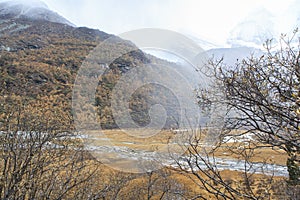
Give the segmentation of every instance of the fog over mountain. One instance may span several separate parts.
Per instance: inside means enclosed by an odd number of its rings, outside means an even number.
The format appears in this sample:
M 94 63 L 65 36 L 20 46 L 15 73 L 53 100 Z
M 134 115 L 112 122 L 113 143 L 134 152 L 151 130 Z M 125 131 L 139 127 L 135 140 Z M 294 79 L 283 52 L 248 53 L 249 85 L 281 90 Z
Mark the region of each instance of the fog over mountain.
M 270 13 L 267 9 L 263 8 L 259 8 L 250 13 L 243 19 L 230 31 L 230 35 L 227 40 L 228 47 L 224 47 L 212 48 L 207 51 L 207 54 L 215 59 L 219 59 L 223 58 L 224 63 L 228 65 L 234 65 L 239 59 L 239 61 L 252 55 L 256 56 L 260 56 L 265 49 L 263 45 L 264 45 L 267 40 L 272 40 L 273 47 L 279 47 L 279 44 L 278 44 L 281 34 L 287 34 L 291 38 L 293 34 L 294 29 L 300 26 L 300 5 L 296 0 L 291 5 L 281 11 L 283 13 Z M 294 43 L 298 44 L 298 40 L 295 40 Z M 300 34 L 297 33 L 298 37 Z
M 13 19 L 17 19 L 17 18 L 21 19 L 42 20 L 59 23 L 66 24 L 71 26 L 75 26 L 71 22 L 61 16 L 57 13 L 49 9 L 47 5 L 43 2 L 38 0 L 31 0 L 27 1 L 23 0 L 13 0 L 9 1 L 1 1 L 0 4 L 0 15 L 2 18 Z
M 202 48 L 207 51 L 208 55 L 218 58 L 224 57 L 224 61 L 231 64 L 253 53 L 260 52 L 263 48 L 263 43 L 268 39 L 277 39 L 281 33 L 291 32 L 293 28 L 298 27 L 300 23 L 300 5 L 295 0 L 292 4 L 288 5 L 279 12 L 272 11 L 261 6 L 254 9 L 237 23 L 231 30 L 229 35 L 225 43 L 227 45 L 216 43 L 207 39 L 203 39 L 201 36 L 197 35 L 197 31 L 193 33 L 185 30 L 183 34 L 190 38 Z M 42 20 L 76 26 L 70 22 L 70 21 L 59 14 L 53 11 L 41 0 L 0 0 L 0 17 L 15 19 L 18 18 L 23 19 Z M 110 27 L 118 26 L 117 22 L 118 12 L 110 15 Z M 83 2 L 79 0 L 75 0 L 73 5 L 69 5 L 72 11 L 75 7 L 79 7 Z M 173 61 L 178 59 L 169 56 L 156 54 L 156 56 Z M 101 1 L 104 6 L 98 5 L 101 3 L 94 1 L 95 7 L 99 8 L 100 13 L 101 8 L 105 8 L 105 2 Z M 137 13 L 143 15 L 143 6 L 138 5 L 136 6 L 141 10 Z M 178 10 L 176 6 L 177 1 L 174 1 L 172 5 L 172 9 Z M 134 5 L 130 6 L 128 5 L 122 13 L 129 9 L 134 9 Z M 179 26 L 183 22 L 172 18 Z M 143 17 L 143 21 L 147 22 L 147 12 Z M 55 2 L 59 4 L 57 1 L 50 2 L 46 0 L 51 6 Z M 78 15 L 80 18 L 80 10 L 85 10 L 85 7 L 78 10 Z M 154 19 L 150 19 L 152 25 L 155 27 Z M 194 24 L 196 31 L 200 24 Z M 104 20 L 98 19 L 102 23 L 100 27 L 104 26 L 103 21 Z M 224 34 L 220 29 L 219 33 L 220 37 Z M 65 6 L 67 5 L 67 1 L 60 3 Z M 123 25 L 129 24 L 133 25 L 134 22 L 128 23 L 127 22 Z M 202 30 L 204 31 L 208 28 L 202 27 Z M 169 10 L 168 13 L 171 14 L 173 10 Z M 86 4 L 90 5 L 92 1 L 90 1 Z M 169 5 L 164 2 L 163 6 Z M 192 19 L 184 17 L 189 21 Z M 212 26 L 217 26 L 216 24 L 212 24 Z M 129 17 L 132 21 L 133 17 Z M 161 22 L 157 21 L 158 25 Z M 106 3 L 110 5 L 112 3 Z M 194 13 L 192 16 L 196 16 Z M 167 19 L 161 19 L 164 21 Z
M 263 8 L 261 9 L 254 11 L 256 12 L 251 13 L 242 21 L 237 25 L 234 28 L 231 32 L 230 36 L 227 41 L 232 47 L 236 47 L 247 46 L 252 47 L 261 48 L 263 43 L 268 39 L 272 39 L 278 35 L 275 30 L 274 23 L 275 25 L 275 17 L 269 12 L 265 9 Z

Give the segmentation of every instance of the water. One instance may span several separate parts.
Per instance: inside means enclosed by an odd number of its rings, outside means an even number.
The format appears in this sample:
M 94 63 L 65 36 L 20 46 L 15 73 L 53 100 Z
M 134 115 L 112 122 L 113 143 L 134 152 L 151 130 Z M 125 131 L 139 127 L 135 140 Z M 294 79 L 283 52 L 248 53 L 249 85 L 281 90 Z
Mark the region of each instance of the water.
M 191 158 L 181 155 L 171 155 L 168 153 L 157 152 L 140 150 L 132 149 L 128 147 L 120 146 L 87 146 L 86 149 L 98 154 L 104 154 L 102 155 L 112 154 L 120 159 L 124 159 L 128 161 L 150 161 L 157 162 L 163 166 L 167 166 L 178 167 L 178 162 L 184 169 L 189 170 L 192 166 L 196 170 L 198 165 L 202 169 L 208 169 L 207 163 L 209 163 L 212 167 L 216 166 L 218 170 L 226 170 L 241 171 L 245 171 L 246 168 L 249 173 L 254 173 L 271 175 L 288 177 L 287 167 L 282 165 L 261 163 L 257 162 L 246 162 L 242 160 L 223 158 L 202 157 L 204 161 L 198 161 L 196 166 L 196 157 Z M 190 159 L 191 166 L 189 166 L 187 161 Z

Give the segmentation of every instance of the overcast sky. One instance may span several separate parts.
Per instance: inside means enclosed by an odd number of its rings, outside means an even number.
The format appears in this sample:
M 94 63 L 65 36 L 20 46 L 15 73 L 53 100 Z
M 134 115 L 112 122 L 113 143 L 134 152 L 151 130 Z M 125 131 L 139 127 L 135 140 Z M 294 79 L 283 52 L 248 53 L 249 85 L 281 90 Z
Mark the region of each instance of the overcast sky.
M 201 38 L 210 40 L 213 42 L 222 44 L 226 42 L 231 30 L 240 22 L 256 10 L 264 8 L 272 14 L 278 22 L 275 28 L 282 32 L 287 32 L 292 22 L 288 23 L 288 19 L 292 17 L 290 12 L 291 4 L 296 4 L 296 0 L 202 0 L 44 0 L 50 8 L 56 11 L 74 23 L 79 26 L 87 26 L 105 31 L 110 33 L 117 34 L 139 28 L 163 28 L 190 34 L 194 35 Z
M 257 10 L 264 8 L 267 11 L 274 17 L 276 30 L 280 32 L 288 32 L 295 23 L 295 15 L 300 13 L 300 9 L 292 8 L 299 4 L 299 0 L 43 0 L 51 9 L 57 12 L 78 26 L 86 26 L 99 29 L 106 32 L 114 34 L 118 34 L 135 29 L 144 28 L 162 28 L 193 35 L 200 38 L 211 41 L 218 44 L 226 44 L 226 39 L 230 36 L 230 32 L 235 26 Z M 292 9 L 294 14 L 290 13 Z M 300 8 L 300 6 L 295 7 Z

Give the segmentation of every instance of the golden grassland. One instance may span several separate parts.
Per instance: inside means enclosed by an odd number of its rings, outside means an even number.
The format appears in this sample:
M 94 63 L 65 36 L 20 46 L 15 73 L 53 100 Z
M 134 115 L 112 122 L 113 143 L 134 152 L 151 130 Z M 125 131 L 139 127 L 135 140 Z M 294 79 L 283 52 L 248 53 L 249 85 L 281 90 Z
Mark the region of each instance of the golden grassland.
M 182 135 L 178 135 L 169 130 L 158 131 L 158 133 L 150 137 L 139 137 L 127 133 L 131 130 L 114 130 L 91 131 L 84 133 L 96 139 L 95 145 L 105 145 L 124 146 L 136 150 L 153 151 L 161 149 L 177 137 L 182 139 Z M 252 174 L 250 178 L 247 180 L 244 172 L 228 170 L 223 170 L 219 172 L 222 177 L 230 186 L 239 190 L 252 190 L 253 193 L 262 197 L 268 193 L 272 199 L 280 199 L 285 195 L 282 189 L 282 185 L 286 183 L 286 177 L 276 177 L 260 174 Z M 193 175 L 172 169 L 166 169 L 170 174 L 168 178 L 173 180 L 181 185 L 187 193 L 184 195 L 188 198 L 192 198 L 199 195 L 207 199 L 216 199 L 216 197 L 208 192 L 201 184 L 199 180 Z M 285 165 L 287 157 L 283 151 L 274 148 L 263 146 L 251 151 L 251 157 L 248 159 L 253 162 L 263 162 L 272 164 Z M 245 159 L 238 151 L 247 146 L 242 142 L 238 142 L 236 143 L 228 143 L 223 146 L 214 152 L 214 156 L 222 158 L 237 159 Z M 147 183 L 149 177 L 144 175 L 127 183 L 126 190 L 132 189 Z M 104 173 L 116 173 L 118 171 L 107 166 L 103 165 Z M 158 199 L 162 194 L 158 192 L 152 199 Z M 124 163 L 118 163 L 124 166 L 130 167 L 130 163 L 126 162 Z M 245 149 L 241 150 L 246 154 L 250 154 L 250 150 Z M 250 188 L 247 188 L 246 181 L 251 181 Z M 244 197 L 237 197 L 237 199 L 244 199 Z M 223 191 L 222 187 L 220 187 L 220 191 Z M 204 138 L 201 142 L 205 142 Z M 183 138 L 187 138 L 184 135 Z
M 176 184 L 180 185 L 180 189 L 184 192 L 184 197 L 187 199 L 191 199 L 197 196 L 200 197 L 194 199 L 220 199 L 211 194 L 202 186 L 200 182 L 195 176 L 172 169 L 167 168 L 163 169 L 168 175 L 167 177 L 163 177 L 159 172 L 150 177 L 146 174 L 138 174 L 134 175 L 129 173 L 121 172 L 104 165 L 101 165 L 97 170 L 98 179 L 95 179 L 94 186 L 97 190 L 97 187 L 102 187 L 106 184 L 122 182 L 124 185 L 119 192 L 119 196 L 123 199 L 147 199 L 147 188 L 149 181 L 153 181 L 155 187 L 151 188 L 152 192 L 155 190 L 154 195 L 150 198 L 154 200 L 161 198 L 163 192 L 158 188 L 165 187 L 170 184 L 168 187 L 172 187 L 172 184 Z M 269 193 L 271 199 L 282 199 L 285 194 L 283 188 L 283 184 L 285 184 L 285 179 L 282 177 L 272 177 L 260 174 L 253 174 L 249 179 L 251 188 L 247 188 L 245 176 L 243 172 L 224 170 L 219 172 L 225 182 L 226 182 L 232 187 L 238 190 L 247 190 L 251 189 L 254 194 L 264 199 L 263 196 Z M 217 186 L 220 192 L 225 192 L 223 187 Z M 247 198 L 236 196 L 236 199 L 247 199 Z M 201 172 L 199 172 L 199 176 L 203 176 Z M 133 178 L 129 176 L 135 176 Z
M 107 189 L 109 191 L 104 194 L 106 199 L 113 199 L 117 190 L 119 195 L 114 199 L 147 199 L 148 195 L 148 186 L 151 185 L 150 189 L 152 194 L 150 199 L 156 200 L 161 198 L 166 187 L 174 188 L 183 193 L 184 199 L 191 199 L 199 195 L 203 199 L 217 199 L 214 195 L 210 194 L 201 184 L 195 175 L 181 171 L 178 169 L 166 167 L 158 171 L 154 171 L 153 175 L 128 173 L 116 170 L 107 165 L 99 163 L 97 160 L 90 156 L 88 152 L 84 158 L 86 168 L 82 171 L 71 170 L 75 166 L 80 168 L 82 164 L 79 162 L 69 166 L 62 167 L 70 161 L 67 155 L 63 157 L 63 161 L 59 155 L 57 162 L 53 160 L 53 152 L 49 152 L 47 159 L 51 159 L 54 162 L 53 165 L 48 167 L 52 169 L 56 167 L 62 171 L 57 172 L 56 178 L 63 180 L 71 175 L 83 178 L 91 175 L 91 180 L 78 187 L 74 187 L 69 196 L 73 198 L 86 188 L 92 193 Z M 130 135 L 120 130 L 102 130 L 102 135 L 97 131 L 90 131 L 86 133 L 92 136 L 97 137 L 98 141 L 97 145 L 109 145 L 109 141 L 116 146 L 125 146 L 129 148 L 139 150 L 154 151 L 169 143 L 176 135 L 171 131 L 164 130 L 150 137 L 137 137 L 134 135 Z M 284 193 L 282 185 L 286 182 L 284 177 L 275 177 L 259 174 L 254 174 L 247 180 L 251 181 L 250 188 L 254 193 L 262 197 L 267 193 L 271 194 L 271 199 L 282 199 Z M 234 188 L 241 190 L 248 190 L 244 172 L 226 170 L 222 170 L 220 173 L 224 181 Z M 254 156 L 254 160 L 265 159 L 277 151 L 270 149 L 264 148 L 258 150 L 258 154 Z M 231 153 L 216 152 L 216 156 L 240 159 L 243 158 L 234 157 Z M 225 189 L 221 186 L 215 185 L 221 192 Z M 130 167 L 130 162 L 121 163 Z M 202 172 L 198 172 L 200 176 L 205 177 Z M 274 162 L 279 164 L 284 159 Z M 183 135 L 177 135 L 181 140 Z M 238 199 L 246 199 L 242 197 L 235 197 Z M 208 182 L 212 180 L 206 178 Z M 70 156 L 73 154 L 70 151 Z M 80 156 L 78 159 L 82 159 Z

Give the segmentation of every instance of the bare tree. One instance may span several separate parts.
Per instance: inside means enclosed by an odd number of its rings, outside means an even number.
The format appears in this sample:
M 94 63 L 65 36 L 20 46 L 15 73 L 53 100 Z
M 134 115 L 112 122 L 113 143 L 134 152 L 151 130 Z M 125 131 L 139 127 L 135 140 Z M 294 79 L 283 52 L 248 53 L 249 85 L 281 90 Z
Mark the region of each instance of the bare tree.
M 154 171 L 150 171 L 150 169 L 147 173 L 139 174 L 131 174 L 119 172 L 114 176 L 111 177 L 110 182 L 115 184 L 111 184 L 111 190 L 108 196 L 110 200 L 111 199 L 150 199 L 148 200 L 157 199 L 162 199 L 166 200 L 171 199 L 184 199 L 186 190 L 181 182 L 173 177 L 174 173 L 172 169 L 164 168 Z
M 60 105 L 54 106 L 52 101 L 46 98 L 32 100 L 13 95 L 0 97 L 0 129 L 0 198 L 3 199 L 146 199 L 183 199 L 185 190 L 180 182 L 172 177 L 173 173 L 168 169 L 163 169 L 143 174 L 133 174 L 116 171 L 100 163 L 91 156 L 88 152 L 84 150 L 82 141 L 74 132 L 71 118 Z
M 82 191 L 82 187 L 88 185 L 97 171 L 97 164 L 90 159 L 81 147 L 81 142 L 77 140 L 72 131 L 71 121 L 68 115 L 57 107 L 49 107 L 49 102 L 45 100 L 38 100 L 32 101 L 13 95 L 1 98 L 1 119 L 0 148 L 0 199 L 86 199 L 93 194 L 97 190 L 91 191 L 86 188 Z
M 268 164 L 262 161 L 259 165 L 250 161 L 254 156 L 255 147 L 256 143 L 251 141 L 245 142 L 240 142 L 238 141 L 228 144 L 224 140 L 220 140 L 213 143 L 209 142 L 209 146 L 206 146 L 206 139 L 210 133 L 209 129 L 201 129 L 199 132 L 193 131 L 189 140 L 183 148 L 186 148 L 186 152 L 182 157 L 175 159 L 178 168 L 174 169 L 192 181 L 192 184 L 201 192 L 195 192 L 188 195 L 189 199 L 206 199 L 213 196 L 218 199 L 271 199 L 275 190 L 274 185 L 281 181 L 278 179 L 274 179 L 274 172 L 266 167 Z M 220 152 L 231 153 L 227 157 L 222 159 L 220 156 Z M 226 170 L 234 170 L 230 172 L 234 177 L 226 175 Z M 238 173 L 233 171 L 238 169 Z M 231 165 L 239 165 L 234 167 Z M 258 176 L 260 180 L 256 180 Z M 259 188 L 264 188 L 261 190 L 257 189 Z
M 288 156 L 287 165 L 289 173 L 289 183 L 293 185 L 300 185 L 300 160 L 299 156 L 300 152 L 300 67 L 300 52 L 299 45 L 292 45 L 296 38 L 297 29 L 292 38 L 287 39 L 283 35 L 280 41 L 281 45 L 279 50 L 272 49 L 272 41 L 267 41 L 265 46 L 267 51 L 260 58 L 251 57 L 243 60 L 234 66 L 225 66 L 221 61 L 217 62 L 210 62 L 209 65 L 213 69 L 211 75 L 215 81 L 212 91 L 201 91 L 199 94 L 199 103 L 205 106 L 220 104 L 224 106 L 227 110 L 223 129 L 230 133 L 233 130 L 244 130 L 242 134 L 250 133 L 255 135 L 257 141 L 268 146 L 277 147 L 285 151 Z
M 234 66 L 228 66 L 220 60 L 210 60 L 205 72 L 213 81 L 209 89 L 199 91 L 198 96 L 200 106 L 206 111 L 217 115 L 221 112 L 223 117 L 214 119 L 214 126 L 203 129 L 199 133 L 193 132 L 186 147 L 186 154 L 180 159 L 176 159 L 179 171 L 191 179 L 197 187 L 205 192 L 197 194 L 190 198 L 206 200 L 205 191 L 219 199 L 295 199 L 299 198 L 300 172 L 300 66 L 300 47 L 294 43 L 297 33 L 296 29 L 292 38 L 281 36 L 279 49 L 272 49 L 272 40 L 265 42 L 266 52 L 260 57 L 251 56 L 239 62 Z M 288 157 L 286 165 L 290 179 L 286 182 L 276 176 L 273 170 L 265 171 L 267 164 L 264 160 L 258 165 L 252 161 L 256 154 L 256 150 L 262 148 L 267 148 L 284 151 Z M 224 168 L 220 160 L 220 152 L 229 153 L 231 158 L 236 158 L 244 167 L 240 169 L 241 179 L 230 179 L 224 175 Z M 209 142 L 210 147 L 205 147 L 206 138 L 212 134 L 219 140 L 214 143 Z M 231 139 L 244 137 L 248 138 L 251 134 L 251 139 L 242 142 L 237 140 L 229 142 L 227 138 Z M 261 178 L 257 179 L 258 171 Z

